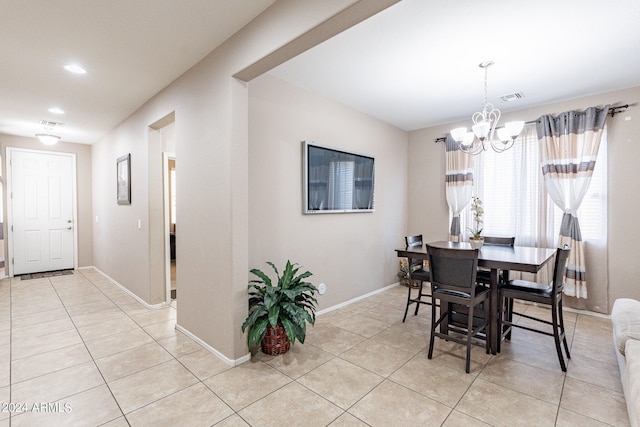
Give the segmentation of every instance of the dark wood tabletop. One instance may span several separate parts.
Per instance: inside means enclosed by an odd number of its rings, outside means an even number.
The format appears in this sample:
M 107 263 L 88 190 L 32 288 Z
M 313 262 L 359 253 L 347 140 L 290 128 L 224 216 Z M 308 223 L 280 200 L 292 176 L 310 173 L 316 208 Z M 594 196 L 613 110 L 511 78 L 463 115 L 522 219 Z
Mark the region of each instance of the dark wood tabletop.
M 545 264 L 551 260 L 556 251 L 555 249 L 518 246 L 511 247 L 505 246 L 501 246 L 483 245 L 479 252 L 478 259 L 478 265 L 482 267 L 535 273 L 539 271 Z M 399 257 L 410 257 L 420 259 L 428 259 L 426 245 L 407 248 L 403 248 L 395 249 Z M 471 250 L 470 244 L 466 242 L 437 241 L 428 243 L 429 245 L 439 247 Z

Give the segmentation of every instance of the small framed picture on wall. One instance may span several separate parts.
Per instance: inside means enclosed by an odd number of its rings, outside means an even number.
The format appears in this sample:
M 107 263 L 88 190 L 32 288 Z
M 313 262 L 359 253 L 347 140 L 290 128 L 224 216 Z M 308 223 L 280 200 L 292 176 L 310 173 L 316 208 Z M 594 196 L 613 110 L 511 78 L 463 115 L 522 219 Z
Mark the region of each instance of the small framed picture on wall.
M 130 165 L 131 155 L 129 154 L 122 156 L 117 159 L 117 203 L 120 205 L 131 205 L 131 172 Z

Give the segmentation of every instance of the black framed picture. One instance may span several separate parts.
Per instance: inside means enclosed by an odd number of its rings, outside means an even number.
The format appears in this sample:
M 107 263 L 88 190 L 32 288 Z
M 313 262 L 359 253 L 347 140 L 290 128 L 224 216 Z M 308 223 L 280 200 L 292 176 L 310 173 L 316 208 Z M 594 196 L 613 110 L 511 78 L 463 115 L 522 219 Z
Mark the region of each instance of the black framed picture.
M 129 152 L 129 154 L 122 156 L 117 159 L 117 203 L 120 205 L 131 205 L 131 170 L 130 166 L 131 156 Z

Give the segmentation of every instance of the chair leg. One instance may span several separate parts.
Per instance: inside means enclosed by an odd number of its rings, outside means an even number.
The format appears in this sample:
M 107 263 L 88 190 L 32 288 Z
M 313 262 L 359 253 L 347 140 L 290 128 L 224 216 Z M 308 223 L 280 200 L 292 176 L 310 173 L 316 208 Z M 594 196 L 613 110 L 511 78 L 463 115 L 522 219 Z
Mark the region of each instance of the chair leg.
M 488 340 L 490 339 L 485 339 L 485 348 L 486 354 L 490 354 L 491 352 L 491 341 Z M 486 330 L 486 329 L 490 328 L 489 321 L 490 320 L 487 320 L 487 324 L 485 326 L 485 332 Z M 498 354 L 500 351 L 500 346 L 498 342 L 497 350 Z
M 503 333 L 503 317 L 505 308 L 504 298 L 498 296 L 498 303 L 499 304 L 498 311 L 498 325 L 497 329 L 498 333 L 497 342 L 497 347 L 496 349 L 497 353 L 501 353 L 501 345 Z
M 467 346 L 466 353 L 466 373 L 470 372 L 471 348 L 472 343 L 473 331 L 473 305 L 469 303 L 469 309 L 467 319 L 467 337 L 466 348 Z M 488 336 L 487 339 L 488 342 Z
M 560 365 L 563 372 L 566 372 L 567 370 L 564 360 L 561 347 L 559 333 L 559 327 L 558 322 L 559 324 L 558 313 L 558 305 L 555 301 L 551 306 L 552 313 L 553 332 L 555 343 L 557 353 Z
M 506 318 L 508 322 L 512 322 L 513 320 L 513 312 L 514 300 L 511 298 L 507 298 L 505 302 L 507 306 L 507 318 Z M 510 328 L 508 332 L 505 337 L 506 340 L 510 341 L 511 339 L 511 335 L 513 328 L 509 325 Z
M 495 315 L 497 307 L 493 307 L 492 299 L 490 296 L 487 301 L 483 304 L 488 304 L 489 310 L 484 310 L 484 319 L 486 323 L 485 328 L 485 336 L 486 350 L 486 354 L 490 354 L 491 350 L 492 343 L 496 341 L 491 329 L 491 324 L 492 316 Z M 500 329 L 497 329 L 498 337 L 502 336 L 501 335 Z M 499 347 L 497 347 L 496 350 L 498 352 Z M 482 306 L 486 308 L 486 305 Z
M 403 323 L 405 322 L 410 304 L 411 304 L 411 293 L 412 289 L 411 282 L 409 282 L 408 291 L 407 303 L 406 306 L 403 319 Z
M 432 302 L 431 328 L 430 339 L 428 355 L 428 359 L 432 359 L 432 355 L 433 351 L 435 334 L 435 330 L 438 325 L 436 321 L 436 309 L 435 298 Z
M 418 289 L 418 293 L 414 315 L 417 315 L 420 307 L 422 298 L 423 286 L 424 282 L 420 281 L 419 287 Z
M 558 303 L 559 308 L 558 309 L 559 318 L 561 331 L 563 338 L 563 342 L 566 354 L 568 359 L 572 359 L 571 358 L 566 338 L 563 316 L 562 303 L 562 299 L 560 299 Z

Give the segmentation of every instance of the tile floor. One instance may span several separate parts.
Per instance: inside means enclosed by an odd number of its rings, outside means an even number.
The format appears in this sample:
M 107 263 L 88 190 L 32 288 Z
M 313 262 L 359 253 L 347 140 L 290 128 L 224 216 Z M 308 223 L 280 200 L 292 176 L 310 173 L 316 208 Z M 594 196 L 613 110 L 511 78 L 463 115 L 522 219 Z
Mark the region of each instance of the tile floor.
M 481 347 L 474 348 L 471 374 L 464 374 L 463 347 L 437 339 L 433 360 L 426 359 L 430 307 L 401 323 L 407 289 L 400 286 L 318 317 L 304 345 L 297 343 L 287 355 L 272 357 L 257 353 L 251 361 L 233 369 L 175 329 L 176 307 L 147 310 L 94 269 L 82 269 L 69 276 L 24 281 L 4 279 L 0 283 L 0 426 L 80 425 L 85 426 L 336 426 L 627 426 L 628 422 L 608 319 L 567 312 L 566 316 L 572 356 L 566 375 L 559 368 L 551 338 L 517 330 L 498 356 L 487 356 Z M 531 311 L 544 309 L 529 305 Z

